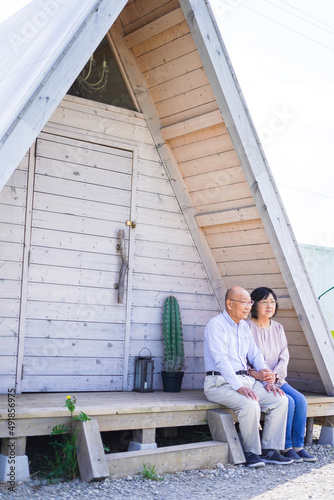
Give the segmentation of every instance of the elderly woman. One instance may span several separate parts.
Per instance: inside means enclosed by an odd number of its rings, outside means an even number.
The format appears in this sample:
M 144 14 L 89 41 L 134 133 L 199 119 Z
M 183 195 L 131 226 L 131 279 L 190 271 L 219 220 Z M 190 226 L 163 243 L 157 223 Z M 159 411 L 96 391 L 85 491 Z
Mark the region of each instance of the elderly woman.
M 285 450 L 283 450 L 282 455 L 292 459 L 296 462 L 309 461 L 316 461 L 316 458 L 308 454 L 304 448 L 304 441 L 305 427 L 307 415 L 307 403 L 305 397 L 286 382 L 287 370 L 289 358 L 289 354 L 286 336 L 282 325 L 272 319 L 277 311 L 277 297 L 273 290 L 266 287 L 260 287 L 251 292 L 251 297 L 254 302 L 251 312 L 251 319 L 247 320 L 251 330 L 255 342 L 261 350 L 266 363 L 269 369 L 274 373 L 266 376 L 270 378 L 266 382 L 274 382 L 278 387 L 282 389 L 287 396 L 289 401 L 286 433 Z M 261 381 L 261 374 L 253 370 L 250 370 L 250 375 Z

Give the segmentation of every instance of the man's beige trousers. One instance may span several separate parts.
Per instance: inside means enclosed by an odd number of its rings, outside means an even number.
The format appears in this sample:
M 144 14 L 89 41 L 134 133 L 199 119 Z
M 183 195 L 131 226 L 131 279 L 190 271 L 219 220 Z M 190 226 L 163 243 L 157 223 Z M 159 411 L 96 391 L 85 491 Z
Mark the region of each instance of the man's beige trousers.
M 288 400 L 286 396 L 275 395 L 271 392 L 267 392 L 262 383 L 249 376 L 241 375 L 236 375 L 243 385 L 253 390 L 257 394 L 259 401 L 252 400 L 232 389 L 222 376 L 214 376 L 210 375 L 205 377 L 204 388 L 204 392 L 206 397 L 209 401 L 219 403 L 235 411 L 238 416 L 239 426 L 242 439 L 244 452 L 250 452 L 260 455 L 262 449 L 284 450 L 288 404 Z M 259 430 L 261 411 L 265 414 L 265 421 L 262 434 L 262 447 L 261 444 Z

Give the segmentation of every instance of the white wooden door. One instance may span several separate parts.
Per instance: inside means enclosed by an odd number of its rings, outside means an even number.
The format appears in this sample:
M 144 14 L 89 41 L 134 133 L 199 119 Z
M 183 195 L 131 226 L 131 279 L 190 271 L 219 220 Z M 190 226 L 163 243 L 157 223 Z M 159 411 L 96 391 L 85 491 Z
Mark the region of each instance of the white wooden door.
M 120 253 L 117 248 L 119 229 L 125 229 L 127 250 L 129 250 L 129 228 L 124 224 L 131 216 L 131 199 L 133 151 L 47 134 L 42 134 L 37 141 L 31 225 L 31 241 L 28 271 L 27 305 L 22 374 L 22 392 L 49 391 L 86 391 L 121 390 L 123 381 L 127 289 L 125 289 L 123 304 L 118 303 L 117 292 L 114 286 L 118 282 L 121 263 Z

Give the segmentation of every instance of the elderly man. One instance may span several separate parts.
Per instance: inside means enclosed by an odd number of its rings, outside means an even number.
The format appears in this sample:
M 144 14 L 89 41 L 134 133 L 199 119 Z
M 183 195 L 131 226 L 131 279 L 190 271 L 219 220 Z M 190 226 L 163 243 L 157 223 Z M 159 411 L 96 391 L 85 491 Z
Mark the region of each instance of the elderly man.
M 204 337 L 204 356 L 206 375 L 204 386 L 205 395 L 209 401 L 216 402 L 234 410 L 237 414 L 246 460 L 246 465 L 250 467 L 262 467 L 265 463 L 284 464 L 289 464 L 293 461 L 283 456 L 277 450 L 284 449 L 285 432 L 287 415 L 288 401 L 284 393 L 273 384 L 266 381 L 271 380 L 271 374 L 265 364 L 262 354 L 253 339 L 249 327 L 245 321 L 249 314 L 253 303 L 248 292 L 244 289 L 236 286 L 227 291 L 224 312 L 211 319 L 206 326 Z M 250 363 L 261 375 L 261 382 L 248 375 L 247 367 Z M 259 432 L 259 423 L 262 410 L 265 414 L 265 421 L 262 437 L 262 450 Z

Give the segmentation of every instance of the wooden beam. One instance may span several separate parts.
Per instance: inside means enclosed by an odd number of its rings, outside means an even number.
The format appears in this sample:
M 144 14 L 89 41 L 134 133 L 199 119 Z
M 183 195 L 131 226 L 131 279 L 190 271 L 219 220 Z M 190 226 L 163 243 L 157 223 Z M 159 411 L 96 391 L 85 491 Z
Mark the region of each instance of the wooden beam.
M 95 480 L 99 480 L 104 479 L 109 476 L 109 473 L 107 465 L 98 423 L 94 418 L 87 421 L 74 421 L 74 428 L 77 433 L 77 456 L 81 479 L 83 481 L 89 482 Z
M 207 441 L 209 442 L 193 443 L 173 446 L 169 446 L 151 450 L 132 451 L 108 454 L 106 458 L 109 469 L 110 476 L 115 479 L 131 475 L 140 474 L 143 470 L 143 465 L 148 463 L 155 468 L 157 474 L 168 473 L 187 470 L 214 467 L 218 463 L 228 464 L 228 444 L 217 441 Z
M 116 61 L 119 70 L 121 74 L 126 87 L 132 101 L 137 111 L 141 110 L 140 109 L 135 95 L 133 91 L 133 89 L 128 79 L 127 74 L 124 68 L 121 60 L 118 53 L 117 48 L 114 43 L 112 38 L 110 35 L 109 30 L 106 36 L 113 55 Z
M 160 131 L 164 140 L 166 141 L 180 136 L 186 134 L 200 130 L 219 124 L 224 124 L 223 120 L 220 110 L 216 110 L 211 112 L 171 125 L 166 127 L 163 127 Z
M 141 43 L 166 30 L 175 25 L 184 21 L 185 19 L 181 8 L 178 8 L 140 28 L 128 35 L 124 39 L 126 44 L 129 49 Z
M 245 458 L 244 453 L 237 433 L 235 427 L 231 414 L 222 410 L 209 410 L 207 418 L 210 431 L 213 440 L 225 442 L 229 444 L 229 463 L 236 464 L 245 463 Z
M 170 147 L 165 143 L 160 131 L 162 127 L 153 102 L 150 96 L 143 76 L 139 68 L 135 57 L 125 44 L 120 23 L 116 21 L 111 30 L 112 35 L 117 45 L 120 56 L 122 57 L 124 66 L 127 70 L 129 78 L 136 93 L 137 98 L 141 108 L 147 119 L 147 123 L 161 159 L 165 167 L 173 189 L 187 224 L 195 245 L 200 256 L 207 273 L 207 275 L 219 305 L 222 310 L 224 309 L 224 299 L 226 291 L 222 278 L 216 263 L 211 253 L 209 246 L 203 233 L 199 228 L 195 220 L 196 211 L 194 205 L 186 187 L 180 170 Z
M 212 87 L 218 104 L 244 171 L 245 175 L 285 281 L 326 390 L 329 395 L 334 395 L 334 366 L 333 361 L 334 343 L 317 300 L 309 277 L 292 230 L 262 148 L 237 81 L 210 6 L 206 0 L 179 0 Z
M 237 222 L 243 221 L 254 220 L 259 218 L 259 214 L 257 209 L 254 205 L 254 207 L 248 207 L 237 209 L 228 210 L 217 212 L 210 213 L 206 214 L 200 214 L 196 215 L 196 220 L 200 228 L 201 227 L 205 227 Z

